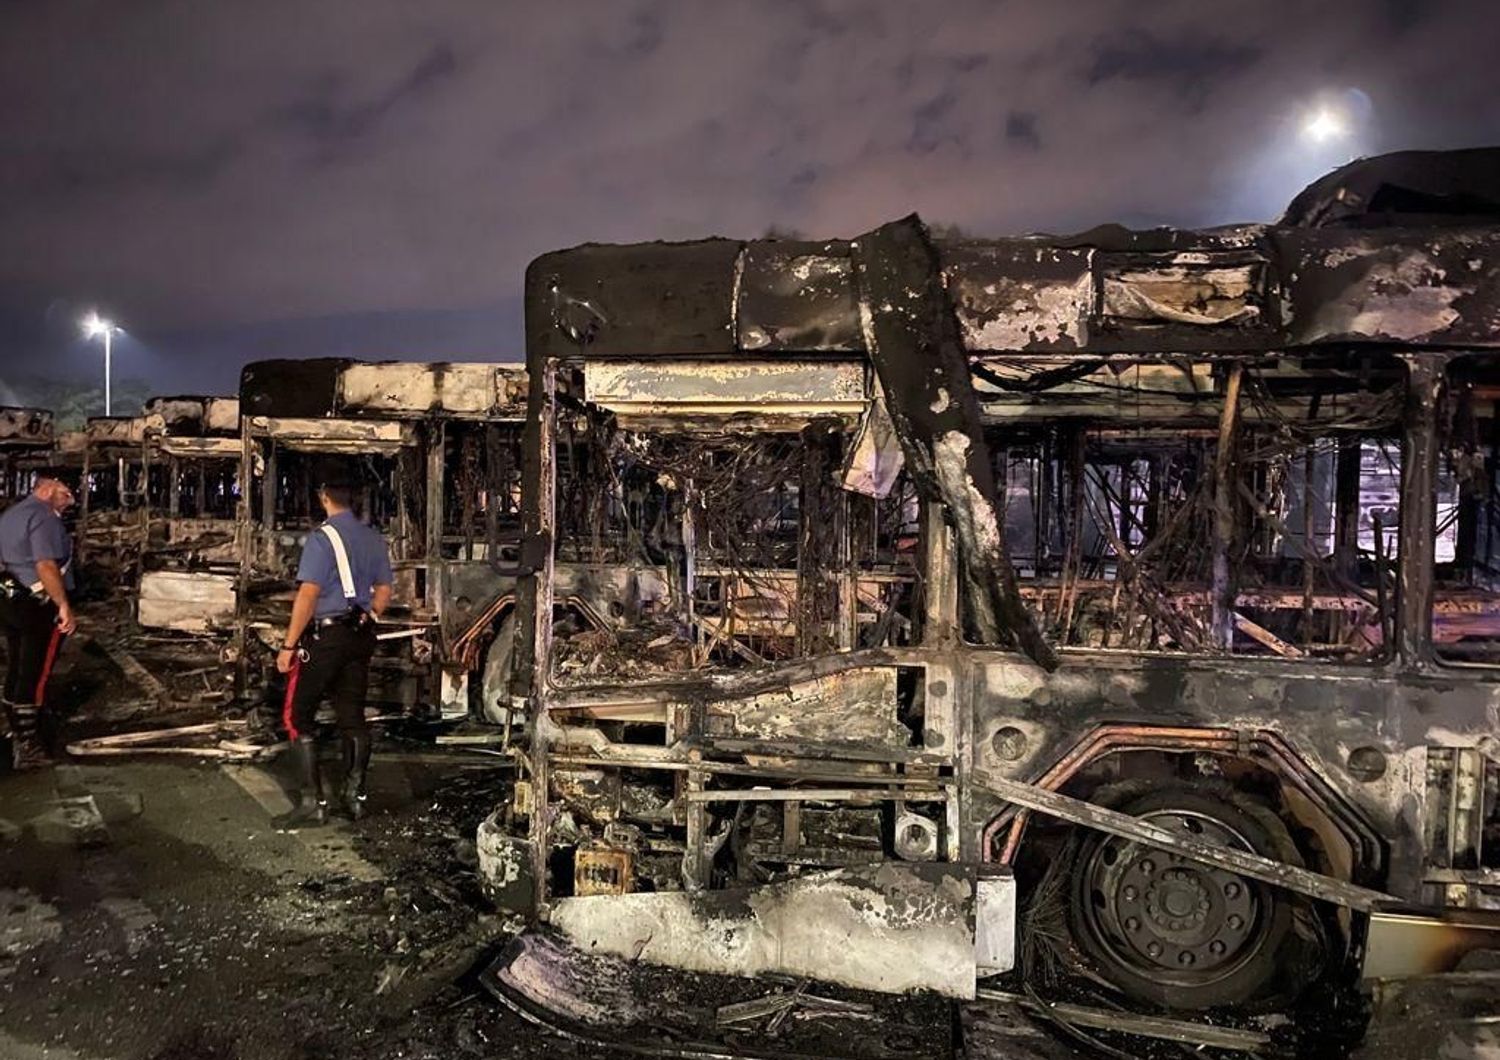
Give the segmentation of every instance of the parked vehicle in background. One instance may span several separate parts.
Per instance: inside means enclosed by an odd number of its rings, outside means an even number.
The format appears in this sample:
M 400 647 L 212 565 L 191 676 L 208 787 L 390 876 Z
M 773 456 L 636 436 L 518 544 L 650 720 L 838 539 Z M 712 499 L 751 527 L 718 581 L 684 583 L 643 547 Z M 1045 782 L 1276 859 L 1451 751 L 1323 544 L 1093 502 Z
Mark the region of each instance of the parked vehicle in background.
M 330 461 L 347 465 L 364 487 L 357 508 L 390 542 L 396 580 L 394 601 L 382 627 L 383 649 L 375 658 L 371 698 L 406 709 L 436 707 L 444 717 L 463 718 L 473 710 L 501 721 L 498 691 L 487 709 L 481 702 L 483 665 L 513 606 L 518 553 L 521 480 L 518 445 L 524 413 L 524 372 L 520 367 L 490 364 L 367 363 L 338 359 L 257 362 L 244 369 L 240 396 L 243 430 L 241 481 L 247 484 L 239 511 L 238 625 L 249 680 L 257 683 L 270 671 L 277 638 L 286 621 L 301 543 L 320 520 L 313 494 Z
M 55 452 L 56 442 L 53 415 L 49 410 L 28 407 L 0 406 L 0 507 L 26 496 L 31 487 L 32 473 L 39 459 L 44 459 Z

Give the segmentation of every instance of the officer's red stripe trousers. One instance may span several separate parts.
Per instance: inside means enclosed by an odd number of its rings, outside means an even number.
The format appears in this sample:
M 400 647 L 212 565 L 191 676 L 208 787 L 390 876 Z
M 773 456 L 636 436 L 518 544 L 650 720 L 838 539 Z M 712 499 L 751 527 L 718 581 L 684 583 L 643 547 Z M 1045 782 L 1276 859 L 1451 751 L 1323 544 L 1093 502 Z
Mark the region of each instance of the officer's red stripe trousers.
M 52 671 L 64 635 L 60 627 L 53 627 L 44 660 L 33 695 L 33 703 L 39 708 L 43 705 L 46 686 Z
M 287 679 L 282 718 L 284 727 L 288 734 L 289 739 L 296 740 L 299 735 L 295 725 L 293 705 L 301 668 L 300 656 L 294 651 L 292 665 Z

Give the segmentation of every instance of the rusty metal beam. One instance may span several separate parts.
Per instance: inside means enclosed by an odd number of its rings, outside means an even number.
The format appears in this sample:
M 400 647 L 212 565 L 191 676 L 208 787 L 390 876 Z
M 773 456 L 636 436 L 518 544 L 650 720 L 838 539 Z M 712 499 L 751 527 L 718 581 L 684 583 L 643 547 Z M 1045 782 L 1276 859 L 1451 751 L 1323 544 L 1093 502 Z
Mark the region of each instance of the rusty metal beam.
M 917 799 L 941 799 L 946 797 L 942 788 L 909 786 L 898 790 L 883 790 L 878 787 L 865 788 L 707 789 L 689 789 L 682 794 L 687 803 L 729 802 L 848 802 L 872 804 L 883 801 L 899 801 Z
M 1212 633 L 1215 643 L 1223 650 L 1232 650 L 1235 625 L 1233 614 L 1234 591 L 1230 556 L 1234 541 L 1236 524 L 1234 476 L 1237 472 L 1234 449 L 1243 366 L 1236 362 L 1229 367 L 1215 453 L 1213 538 L 1212 543 Z
M 1187 859 L 1209 865 L 1294 892 L 1364 912 L 1382 907 L 1402 904 L 1401 899 L 1325 875 L 1173 831 L 1144 820 L 1053 791 L 1004 778 L 980 769 L 970 773 L 973 784 L 1008 802 L 1076 824 L 1177 853 Z
M 523 534 L 517 590 L 516 654 L 511 687 L 513 701 L 526 704 L 530 713 L 530 742 L 526 758 L 533 792 L 529 830 L 537 912 L 546 912 L 551 813 L 549 805 L 550 766 L 546 733 L 546 694 L 551 641 L 555 558 L 557 426 L 557 366 L 554 360 L 533 358 L 530 364 L 528 414 L 523 443 L 524 480 L 532 486 L 523 497 Z

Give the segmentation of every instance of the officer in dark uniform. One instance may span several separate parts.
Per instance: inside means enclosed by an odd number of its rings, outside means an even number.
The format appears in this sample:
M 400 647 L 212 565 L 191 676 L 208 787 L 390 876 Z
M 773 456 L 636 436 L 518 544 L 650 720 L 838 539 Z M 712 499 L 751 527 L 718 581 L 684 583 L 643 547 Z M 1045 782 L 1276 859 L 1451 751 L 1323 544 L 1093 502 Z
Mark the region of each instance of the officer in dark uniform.
M 60 516 L 75 503 L 73 491 L 56 471 L 40 473 L 29 496 L 0 513 L 0 628 L 6 643 L 8 661 L 3 693 L 5 714 L 11 727 L 13 764 L 17 770 L 47 763 L 48 756 L 38 731 L 39 713 L 45 701 L 46 686 L 63 639 L 77 627 L 68 594 L 73 587 L 71 538 Z
M 299 585 L 286 635 L 277 657 L 277 669 L 288 677 L 282 717 L 299 771 L 301 790 L 297 807 L 278 824 L 326 823 L 329 810 L 315 743 L 315 713 L 325 695 L 332 701 L 341 738 L 345 778 L 343 797 L 351 816 L 358 819 L 365 811 L 365 783 L 372 743 L 364 715 L 369 665 L 376 642 L 375 623 L 391 600 L 393 575 L 385 540 L 352 512 L 354 490 L 348 480 L 330 474 L 317 494 L 328 519 L 304 543 L 297 574 Z

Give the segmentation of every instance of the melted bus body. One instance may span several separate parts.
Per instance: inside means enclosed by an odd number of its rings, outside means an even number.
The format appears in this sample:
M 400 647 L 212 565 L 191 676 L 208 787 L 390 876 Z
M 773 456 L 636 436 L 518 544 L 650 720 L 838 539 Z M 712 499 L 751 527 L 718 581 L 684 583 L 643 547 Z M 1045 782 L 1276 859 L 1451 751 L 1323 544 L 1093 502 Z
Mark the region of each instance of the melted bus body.
M 735 955 L 618 926 L 714 915 L 714 892 L 787 894 L 830 873 L 863 886 L 895 868 L 972 887 L 967 930 L 997 914 L 983 897 L 1002 879 L 1018 941 L 1008 953 L 969 955 L 967 977 L 1005 967 L 1083 975 L 1137 1000 L 1189 1008 L 1289 1004 L 1314 984 L 1355 980 L 1392 912 L 1471 915 L 1500 906 L 1499 597 L 1493 558 L 1500 375 L 1500 227 L 1484 216 L 1330 216 L 1302 201 L 1283 225 L 936 243 L 914 217 L 846 242 L 729 241 L 580 248 L 539 257 L 527 277 L 529 400 L 513 696 L 531 719 L 517 800 L 488 823 L 500 898 L 533 904 L 581 943 L 709 970 L 765 970 Z M 854 970 L 854 984 L 965 990 L 939 973 L 896 981 Z

